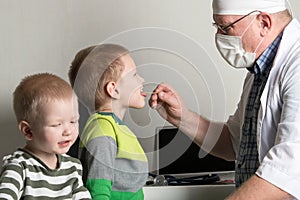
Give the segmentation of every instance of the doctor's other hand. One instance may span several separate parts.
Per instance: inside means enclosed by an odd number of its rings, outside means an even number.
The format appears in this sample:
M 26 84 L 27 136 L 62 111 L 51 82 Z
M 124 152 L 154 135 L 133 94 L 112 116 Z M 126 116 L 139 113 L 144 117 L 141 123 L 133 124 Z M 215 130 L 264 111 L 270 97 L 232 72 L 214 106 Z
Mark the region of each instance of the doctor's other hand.
M 179 127 L 182 118 L 184 114 L 188 112 L 188 110 L 184 102 L 181 97 L 177 92 L 177 91 L 170 86 L 164 83 L 161 83 L 154 89 L 152 94 L 149 100 L 149 104 L 151 108 L 156 109 L 159 114 L 165 119 L 172 124 L 178 127 Z

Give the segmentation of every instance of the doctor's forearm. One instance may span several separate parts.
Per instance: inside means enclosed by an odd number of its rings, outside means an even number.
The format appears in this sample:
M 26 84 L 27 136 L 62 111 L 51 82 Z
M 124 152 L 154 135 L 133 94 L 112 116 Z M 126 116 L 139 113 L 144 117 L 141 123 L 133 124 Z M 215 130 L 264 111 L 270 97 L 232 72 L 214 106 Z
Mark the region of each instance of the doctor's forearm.
M 200 146 L 201 146 L 207 131 L 210 122 L 206 119 L 194 112 L 190 110 L 183 114 L 181 121 L 178 127 L 184 133 Z
M 239 200 L 241 199 L 254 200 L 260 199 L 261 200 L 270 200 L 268 199 L 277 200 L 285 200 L 292 199 L 291 195 L 280 189 L 272 184 L 261 178 L 256 175 L 253 175 L 253 176 L 231 195 L 225 200 Z

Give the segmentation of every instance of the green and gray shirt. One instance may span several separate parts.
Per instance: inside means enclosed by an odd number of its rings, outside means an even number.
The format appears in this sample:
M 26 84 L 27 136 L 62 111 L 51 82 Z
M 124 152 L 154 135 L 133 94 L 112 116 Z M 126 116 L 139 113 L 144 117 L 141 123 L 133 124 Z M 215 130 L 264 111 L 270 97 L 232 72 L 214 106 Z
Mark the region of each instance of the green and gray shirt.
M 145 185 L 148 175 L 148 163 L 147 158 L 136 136 L 132 132 L 117 116 L 112 113 L 94 113 L 88 120 L 81 136 L 80 152 L 79 152 L 81 161 L 83 165 L 83 179 L 94 200 L 114 199 L 123 200 L 139 200 L 144 199 L 142 187 Z
M 14 199 L 30 200 L 34 199 L 47 200 L 53 199 L 57 200 L 76 199 L 92 199 L 89 193 L 82 183 L 82 166 L 79 160 L 66 155 L 57 155 L 58 157 L 59 164 L 57 169 L 49 169 L 41 160 L 30 153 L 22 149 L 18 149 L 14 153 L 3 158 L 3 166 L 0 177 L 0 199 Z

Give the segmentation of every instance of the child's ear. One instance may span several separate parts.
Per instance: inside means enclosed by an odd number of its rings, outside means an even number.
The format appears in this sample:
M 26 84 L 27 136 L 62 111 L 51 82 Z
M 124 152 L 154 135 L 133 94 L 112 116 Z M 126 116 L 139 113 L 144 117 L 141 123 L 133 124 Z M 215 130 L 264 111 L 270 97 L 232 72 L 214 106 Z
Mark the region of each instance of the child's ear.
M 22 120 L 19 124 L 19 129 L 24 136 L 26 140 L 32 140 L 32 133 L 30 124 L 26 121 Z
M 106 91 L 107 93 L 111 98 L 118 99 L 120 98 L 120 94 L 118 88 L 117 89 L 117 84 L 115 82 L 111 81 L 106 85 Z

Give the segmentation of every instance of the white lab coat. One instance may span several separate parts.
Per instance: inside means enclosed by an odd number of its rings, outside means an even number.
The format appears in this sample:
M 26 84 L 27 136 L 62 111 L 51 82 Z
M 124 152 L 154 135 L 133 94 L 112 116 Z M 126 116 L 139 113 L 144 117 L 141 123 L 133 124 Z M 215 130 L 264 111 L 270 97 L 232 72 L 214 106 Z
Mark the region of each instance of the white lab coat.
M 258 115 L 257 128 L 257 142 L 260 166 L 256 173 L 257 175 L 292 195 L 298 199 L 300 199 L 300 131 L 300 26 L 299 21 L 293 19 L 284 31 L 282 39 L 264 90 L 262 94 L 260 107 Z M 253 81 L 254 75 L 248 72 L 245 81 L 242 95 L 237 109 L 233 116 L 230 116 L 227 125 L 232 136 L 232 140 L 235 152 L 239 152 L 239 148 L 246 105 Z

